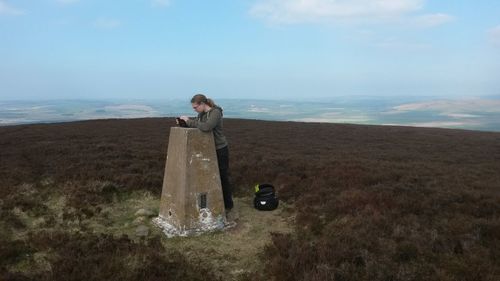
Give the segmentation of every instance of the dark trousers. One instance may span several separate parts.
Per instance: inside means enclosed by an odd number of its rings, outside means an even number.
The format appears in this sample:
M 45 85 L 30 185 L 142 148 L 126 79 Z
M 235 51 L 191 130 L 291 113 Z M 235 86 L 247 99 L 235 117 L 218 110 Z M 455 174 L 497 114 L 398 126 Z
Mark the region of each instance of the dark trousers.
M 232 192 L 229 180 L 229 151 L 227 146 L 216 150 L 218 162 L 220 176 L 222 187 L 223 196 L 225 208 L 229 209 L 233 208 Z

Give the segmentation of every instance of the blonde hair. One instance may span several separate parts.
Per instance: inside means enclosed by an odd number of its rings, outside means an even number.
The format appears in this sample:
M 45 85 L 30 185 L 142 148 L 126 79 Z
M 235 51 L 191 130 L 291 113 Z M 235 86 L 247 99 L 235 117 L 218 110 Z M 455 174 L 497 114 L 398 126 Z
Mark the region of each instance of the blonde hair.
M 192 103 L 200 104 L 201 103 L 207 104 L 208 106 L 213 107 L 215 106 L 215 102 L 211 99 L 206 97 L 205 95 L 201 94 L 197 94 L 192 97 L 191 102 Z

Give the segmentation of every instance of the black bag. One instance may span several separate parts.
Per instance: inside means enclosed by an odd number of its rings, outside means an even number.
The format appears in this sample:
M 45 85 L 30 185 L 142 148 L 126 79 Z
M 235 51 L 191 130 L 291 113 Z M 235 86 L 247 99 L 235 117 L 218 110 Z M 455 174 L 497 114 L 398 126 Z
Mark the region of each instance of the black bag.
M 275 193 L 274 185 L 269 184 L 257 184 L 255 187 L 254 207 L 259 210 L 268 211 L 275 210 L 279 204 L 279 200 Z

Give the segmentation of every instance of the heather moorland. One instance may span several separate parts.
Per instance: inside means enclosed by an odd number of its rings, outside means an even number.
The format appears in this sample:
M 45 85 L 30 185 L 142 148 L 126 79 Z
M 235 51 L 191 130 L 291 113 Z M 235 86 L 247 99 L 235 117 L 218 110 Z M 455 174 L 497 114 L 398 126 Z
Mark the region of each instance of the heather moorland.
M 231 178 L 240 215 L 238 226 L 225 232 L 210 233 L 196 237 L 167 239 L 151 223 L 150 219 L 158 210 L 170 127 L 174 124 L 173 118 L 115 119 L 0 127 L 0 279 L 7 280 L 367 280 L 500 280 L 500 133 L 445 129 L 226 119 L 225 130 L 230 144 Z M 274 183 L 282 203 L 277 211 L 261 213 L 251 208 L 253 185 L 262 182 Z M 136 214 L 138 210 L 150 211 L 143 216 Z

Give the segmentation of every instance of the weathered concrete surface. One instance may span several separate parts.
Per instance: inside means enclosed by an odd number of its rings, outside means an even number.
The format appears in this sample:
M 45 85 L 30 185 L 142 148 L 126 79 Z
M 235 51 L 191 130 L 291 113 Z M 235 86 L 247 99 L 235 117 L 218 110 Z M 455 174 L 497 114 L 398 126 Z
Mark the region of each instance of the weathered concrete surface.
M 226 223 L 225 213 L 213 134 L 203 132 L 198 129 L 192 128 L 171 127 L 160 206 L 159 216 L 152 221 L 162 228 L 167 236 L 184 236 L 223 228 Z

